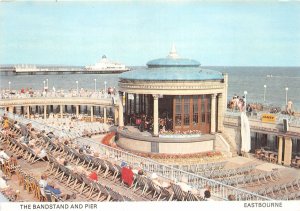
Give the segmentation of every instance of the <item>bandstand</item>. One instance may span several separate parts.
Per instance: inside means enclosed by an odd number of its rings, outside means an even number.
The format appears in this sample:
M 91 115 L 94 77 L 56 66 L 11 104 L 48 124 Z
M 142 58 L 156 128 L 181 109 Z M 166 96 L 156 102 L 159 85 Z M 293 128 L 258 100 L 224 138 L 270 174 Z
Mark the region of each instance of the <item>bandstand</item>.
M 223 74 L 219 72 L 202 68 L 198 61 L 179 57 L 174 46 L 166 58 L 152 60 L 147 63 L 147 68 L 132 71 L 121 74 L 119 78 L 120 101 L 119 110 L 119 130 L 121 137 L 117 145 L 127 149 L 146 152 L 173 153 L 192 153 L 214 150 L 215 132 L 222 131 L 223 123 L 223 119 L 227 96 L 227 74 Z M 138 127 L 139 130 L 130 129 L 131 125 Z

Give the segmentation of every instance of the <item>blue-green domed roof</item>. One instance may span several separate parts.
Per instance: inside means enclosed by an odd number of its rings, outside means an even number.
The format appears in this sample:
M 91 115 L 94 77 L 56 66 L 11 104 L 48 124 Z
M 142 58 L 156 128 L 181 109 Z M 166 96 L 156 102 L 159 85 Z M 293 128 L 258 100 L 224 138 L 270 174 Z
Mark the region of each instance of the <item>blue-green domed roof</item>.
M 217 71 L 199 68 L 187 67 L 168 67 L 170 68 L 164 67 L 166 68 L 147 68 L 140 70 L 134 70 L 122 73 L 119 77 L 121 78 L 119 79 L 134 80 L 138 80 L 159 81 L 193 81 L 216 80 L 220 80 L 224 79 L 223 75 L 222 73 Z
M 135 70 L 126 72 L 119 75 L 120 79 L 131 80 L 138 80 L 159 81 L 193 81 L 216 80 L 220 80 L 224 79 L 224 78 L 221 72 L 199 68 L 200 64 L 197 60 L 180 58 L 177 54 L 174 44 L 169 54 L 166 58 L 152 60 L 147 63 L 148 66 L 149 67 L 141 70 Z
M 147 65 L 149 68 L 154 67 L 179 67 L 177 66 L 184 67 L 199 67 L 200 65 L 200 63 L 198 61 L 190 59 L 180 58 L 162 58 L 158 59 L 152 60 L 147 63 Z

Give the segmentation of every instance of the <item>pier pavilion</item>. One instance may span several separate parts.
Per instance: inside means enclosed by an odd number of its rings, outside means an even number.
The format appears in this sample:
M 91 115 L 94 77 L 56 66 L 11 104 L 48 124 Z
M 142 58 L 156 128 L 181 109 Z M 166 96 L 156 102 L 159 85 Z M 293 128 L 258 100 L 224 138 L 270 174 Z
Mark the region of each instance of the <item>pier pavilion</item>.
M 141 115 L 142 120 L 141 123 L 150 122 L 151 126 L 151 136 L 146 140 L 142 140 L 144 135 L 134 134 L 140 137 L 138 138 L 129 137 L 130 141 L 121 138 L 118 143 L 121 147 L 133 150 L 144 151 L 148 152 L 185 153 L 200 152 L 213 150 L 214 146 L 215 132 L 222 131 L 223 123 L 223 117 L 226 106 L 228 79 L 227 74 L 223 74 L 219 72 L 202 68 L 198 61 L 179 57 L 174 46 L 166 58 L 162 58 L 149 61 L 145 69 L 132 71 L 121 74 L 119 78 L 120 101 L 119 110 L 119 127 L 122 128 L 127 124 L 132 124 L 132 116 Z M 121 136 L 124 135 L 125 130 L 119 129 Z M 165 134 L 165 127 L 168 128 Z M 181 134 L 180 139 L 178 134 Z

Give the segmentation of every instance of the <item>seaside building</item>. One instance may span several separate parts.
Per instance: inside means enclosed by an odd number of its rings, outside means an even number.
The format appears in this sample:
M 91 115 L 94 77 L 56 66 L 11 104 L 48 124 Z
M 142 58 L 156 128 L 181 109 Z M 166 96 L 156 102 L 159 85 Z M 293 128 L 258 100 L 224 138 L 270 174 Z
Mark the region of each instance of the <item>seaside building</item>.
M 228 80 L 228 76 L 217 71 L 205 69 L 201 67 L 199 62 L 195 60 L 182 58 L 178 55 L 174 46 L 166 58 L 155 59 L 148 62 L 147 67 L 141 70 L 132 71 L 121 74 L 119 78 L 120 101 L 119 112 L 119 127 L 123 128 L 125 121 L 125 125 L 142 124 L 142 132 L 144 128 L 151 132 L 151 136 L 139 135 L 139 140 L 133 137 L 129 137 L 125 130 L 120 129 L 121 138 L 118 143 L 122 148 L 147 152 L 184 153 L 193 153 L 213 150 L 214 146 L 215 134 L 218 131 L 222 131 L 223 125 L 223 118 L 226 106 Z M 125 134 L 127 138 L 122 139 Z M 143 140 L 143 136 L 148 138 Z

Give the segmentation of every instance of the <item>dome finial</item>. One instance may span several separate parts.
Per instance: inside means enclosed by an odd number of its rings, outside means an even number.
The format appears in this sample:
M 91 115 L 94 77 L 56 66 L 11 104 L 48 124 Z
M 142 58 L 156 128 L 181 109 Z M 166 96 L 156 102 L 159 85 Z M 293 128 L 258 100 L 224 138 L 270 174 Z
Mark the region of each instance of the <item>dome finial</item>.
M 171 51 L 169 53 L 168 57 L 171 58 L 179 58 L 178 53 L 177 55 L 175 44 L 173 43 Z

